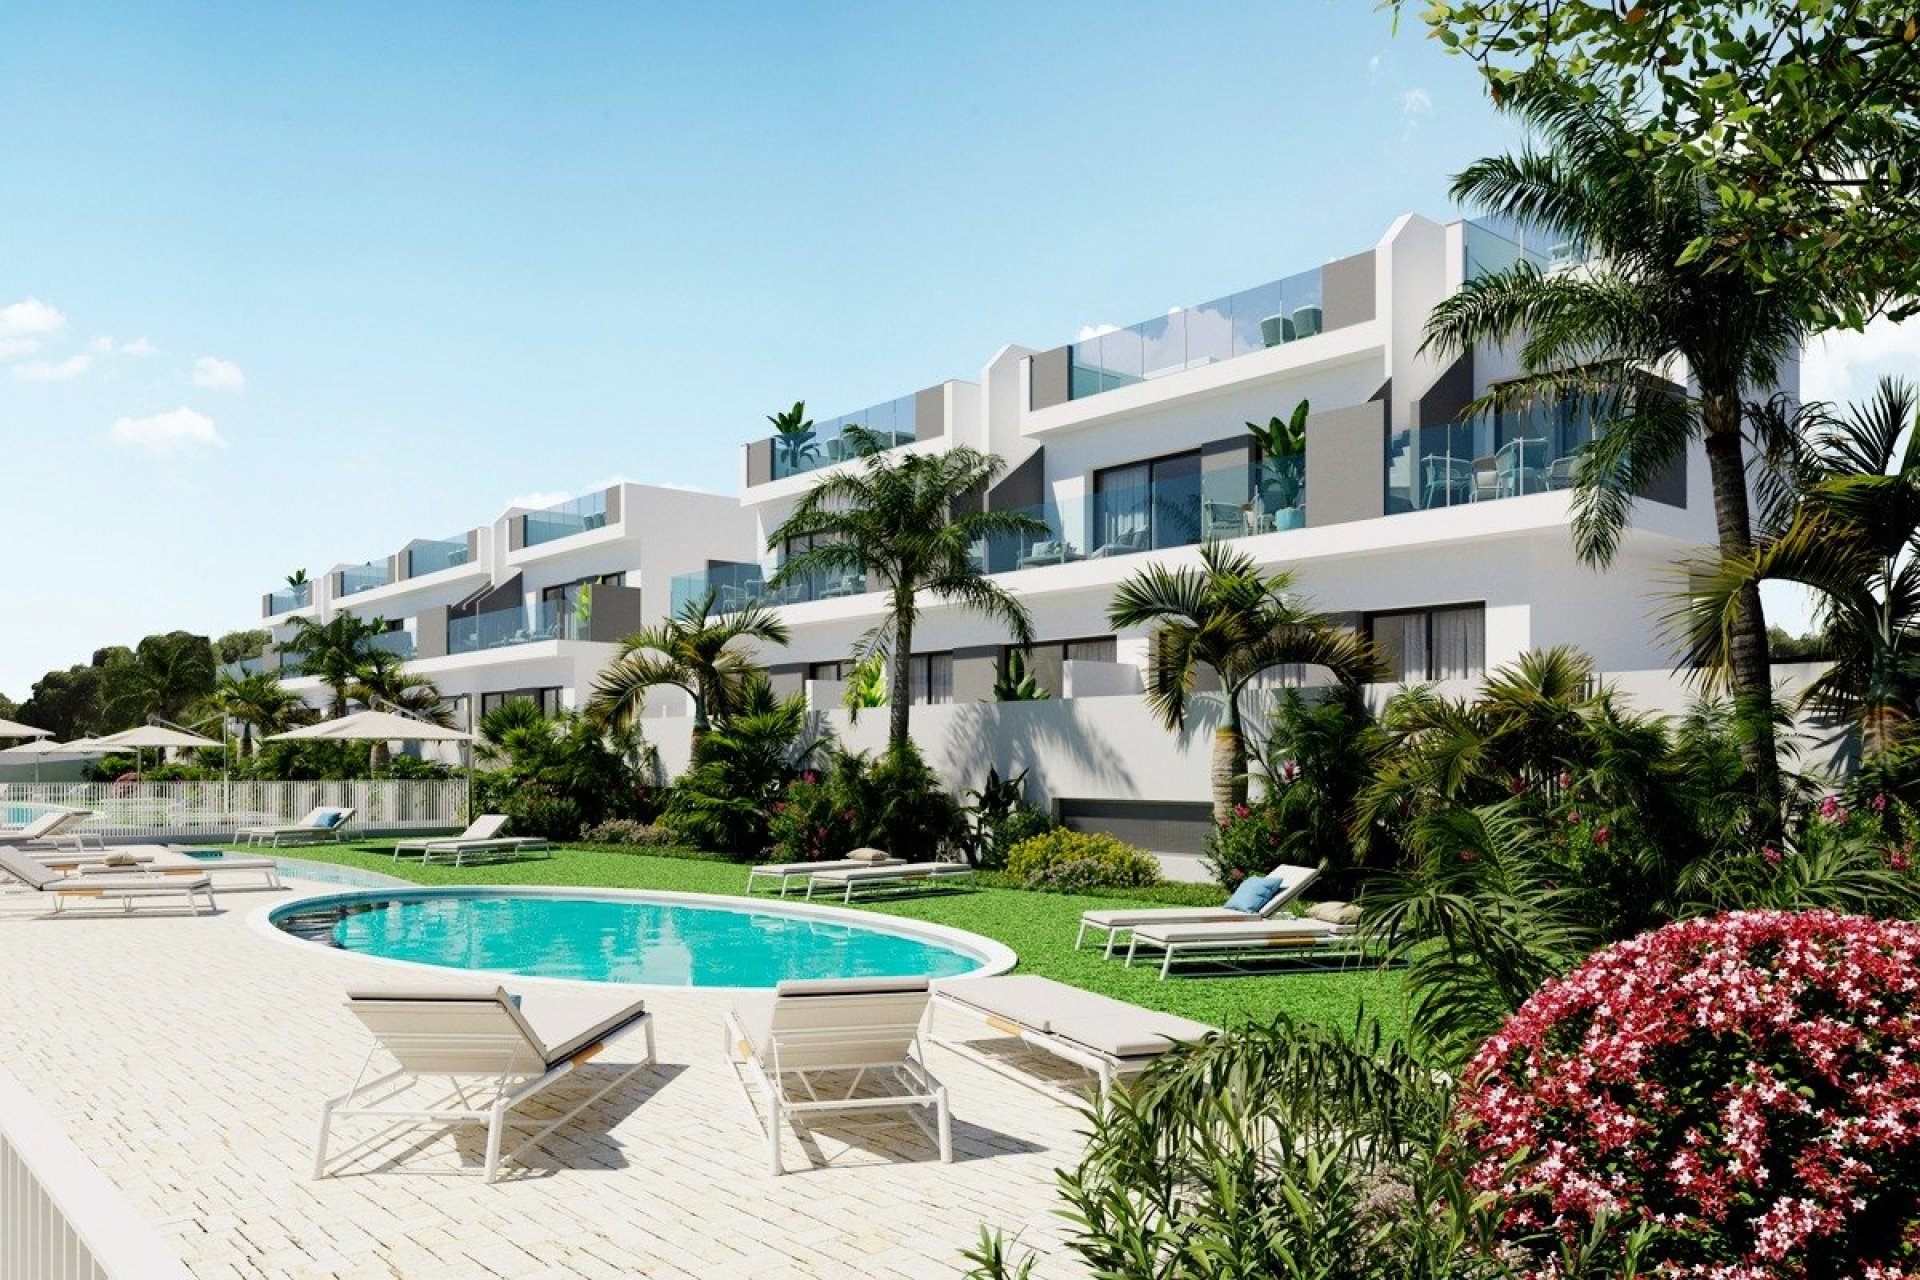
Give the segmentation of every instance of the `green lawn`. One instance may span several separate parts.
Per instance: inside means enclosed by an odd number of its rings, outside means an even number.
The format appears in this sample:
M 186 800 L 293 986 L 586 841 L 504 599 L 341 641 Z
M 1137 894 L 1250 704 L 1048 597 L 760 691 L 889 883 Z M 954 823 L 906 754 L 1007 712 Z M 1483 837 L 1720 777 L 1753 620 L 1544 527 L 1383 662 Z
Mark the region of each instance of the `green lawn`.
M 1087 909 L 1128 905 L 1145 897 L 1174 902 L 1218 901 L 1217 891 L 1183 886 L 1111 896 L 1044 894 L 998 884 L 989 876 L 987 888 L 861 905 L 857 908 L 952 926 L 995 939 L 1019 955 L 1019 969 L 1223 1027 L 1267 1019 L 1277 1011 L 1347 1029 L 1362 1001 L 1394 1035 L 1404 1027 L 1404 986 L 1398 974 L 1373 970 L 1157 978 L 1157 967 L 1128 967 L 1101 958 L 1098 950 L 1073 950 L 1078 916 Z M 744 893 L 746 867 L 708 858 L 661 856 L 583 847 L 562 847 L 549 859 L 534 858 L 473 867 L 423 866 L 415 859 L 393 859 L 389 846 L 370 841 L 345 847 L 323 846 L 284 849 L 288 856 L 365 868 L 423 884 L 508 884 L 594 886 L 727 894 Z

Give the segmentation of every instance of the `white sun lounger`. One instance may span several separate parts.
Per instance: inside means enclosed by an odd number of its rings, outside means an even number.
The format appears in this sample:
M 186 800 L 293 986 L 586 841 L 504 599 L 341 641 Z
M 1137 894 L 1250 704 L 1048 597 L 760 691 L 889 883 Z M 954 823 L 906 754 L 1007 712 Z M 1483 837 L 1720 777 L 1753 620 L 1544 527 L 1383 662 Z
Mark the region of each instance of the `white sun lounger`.
M 50 853 L 36 857 L 47 868 L 83 875 L 122 875 L 143 874 L 157 876 L 225 875 L 236 873 L 253 873 L 262 875 L 265 887 L 282 888 L 279 864 L 273 858 L 226 855 L 219 859 L 198 859 L 166 846 L 131 846 L 103 853 L 67 854 Z M 103 860 L 115 853 L 127 853 L 134 857 L 138 866 L 113 865 Z
M 348 1007 L 377 1040 L 350 1091 L 323 1105 L 314 1169 L 315 1179 L 326 1177 L 332 1123 L 336 1117 L 377 1117 L 389 1122 L 376 1137 L 349 1150 L 357 1151 L 387 1136 L 400 1121 L 486 1124 L 488 1136 L 484 1161 L 485 1181 L 494 1182 L 502 1159 L 511 1159 L 573 1119 L 656 1060 L 652 1022 L 642 1003 L 624 995 L 574 996 L 535 992 L 516 997 L 503 988 L 361 990 L 348 993 Z M 645 1059 L 620 1071 L 605 1086 L 502 1156 L 501 1145 L 511 1109 L 545 1090 L 600 1054 L 608 1045 L 636 1031 L 645 1033 Z M 454 1092 L 437 1105 L 409 1106 L 402 1094 L 414 1083 L 429 1077 L 446 1077 Z M 383 1050 L 397 1062 L 394 1071 L 369 1079 L 376 1056 Z
M 930 996 L 927 978 L 781 981 L 774 990 L 742 994 L 726 1017 L 726 1051 L 758 1120 L 762 1118 L 752 1096 L 757 1091 L 764 1106 L 770 1173 L 783 1173 L 781 1143 L 787 1117 L 797 1114 L 905 1109 L 920 1128 L 938 1143 L 941 1161 L 952 1161 L 951 1128 L 947 1091 L 925 1066 L 921 1032 Z M 837 1097 L 820 1075 L 851 1073 L 852 1082 Z M 862 1094 L 859 1087 L 873 1078 L 894 1086 L 886 1092 Z M 917 1110 L 927 1106 L 936 1112 L 937 1138 Z M 802 1097 L 789 1096 L 789 1083 L 800 1086 Z
M 203 873 L 193 877 L 158 877 L 142 874 L 60 876 L 17 849 L 0 847 L 0 871 L 34 892 L 53 896 L 56 914 L 63 910 L 69 898 L 119 902 L 129 914 L 137 904 L 153 900 L 184 897 L 194 914 L 199 914 L 201 897 L 209 911 L 216 910 L 211 879 Z
M 87 810 L 57 809 L 42 814 L 17 829 L 0 830 L 0 846 L 19 847 L 43 843 L 57 848 L 64 842 L 70 842 L 75 849 L 83 848 L 90 837 L 98 848 L 105 843 L 98 833 L 84 833 L 78 828 L 94 814 Z
M 277 848 L 283 838 L 294 843 L 340 842 L 345 839 L 347 828 L 356 809 L 351 807 L 317 806 L 297 823 L 243 828 L 237 833 L 243 843 L 250 846 L 263 843 Z M 327 815 L 338 814 L 338 819 L 326 822 Z
M 837 870 L 815 870 L 808 876 L 806 897 L 811 901 L 817 888 L 824 887 L 842 892 L 845 903 L 853 901 L 856 890 L 912 888 L 927 882 L 948 880 L 971 879 L 975 869 L 966 863 L 934 862 L 900 863 L 887 866 L 867 866 Z
M 396 859 L 403 854 L 424 855 L 431 844 L 442 842 L 484 841 L 493 839 L 503 832 L 509 820 L 508 815 L 496 814 L 483 814 L 472 821 L 466 829 L 456 835 L 441 837 L 429 837 L 397 841 L 393 847 L 393 855 Z
M 1176 1043 L 1199 1040 L 1217 1030 L 1207 1024 L 1143 1008 L 1033 974 L 958 979 L 940 984 L 937 994 L 945 1007 L 976 1017 L 991 1029 L 1093 1072 L 1097 1079 L 1102 1105 L 1115 1084 L 1143 1071 Z
M 1105 933 L 1105 957 L 1111 958 L 1122 933 L 1129 932 L 1138 925 L 1174 924 L 1237 923 L 1270 918 L 1301 894 L 1320 875 L 1317 868 L 1280 864 L 1268 876 L 1282 880 L 1282 889 L 1255 914 L 1228 908 L 1155 908 L 1095 910 L 1082 915 L 1074 949 L 1080 949 L 1089 930 Z
M 1312 919 L 1294 918 L 1282 920 L 1208 924 L 1140 925 L 1133 929 L 1125 962 L 1130 966 L 1143 948 L 1162 952 L 1160 978 L 1168 977 L 1176 957 L 1191 955 L 1213 955 L 1217 956 L 1267 954 L 1278 950 L 1343 952 L 1353 950 L 1357 933 L 1351 926 L 1335 925 Z
M 907 865 L 897 857 L 871 860 L 849 859 L 777 864 L 762 864 L 750 868 L 746 892 L 751 893 L 757 879 L 771 879 L 778 882 L 781 896 L 786 896 L 788 885 L 797 880 L 804 880 L 816 873 L 877 867 L 890 867 Z

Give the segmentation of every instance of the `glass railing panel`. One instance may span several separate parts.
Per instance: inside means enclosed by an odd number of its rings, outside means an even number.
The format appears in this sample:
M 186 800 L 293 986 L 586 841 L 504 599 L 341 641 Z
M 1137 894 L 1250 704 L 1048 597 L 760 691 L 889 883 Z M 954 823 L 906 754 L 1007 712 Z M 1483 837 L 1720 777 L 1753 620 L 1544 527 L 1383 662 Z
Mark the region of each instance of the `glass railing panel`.
M 271 593 L 269 597 L 269 608 L 272 613 L 276 614 L 306 607 L 311 604 L 311 584 L 307 583 L 297 587 L 282 588 Z
M 1389 434 L 1385 477 L 1387 514 L 1447 507 L 1569 489 L 1576 483 L 1582 459 L 1579 451 L 1593 438 L 1594 418 L 1589 406 L 1576 401 L 1478 415 L 1465 421 L 1403 430 Z
M 340 571 L 341 595 L 349 595 L 386 585 L 391 581 L 389 565 L 385 560 L 350 567 Z
M 510 608 L 485 612 L 469 617 L 450 618 L 448 624 L 448 653 L 459 654 L 544 641 L 582 638 L 586 630 L 572 611 L 553 601 L 541 601 L 530 609 Z
M 871 432 L 882 450 L 914 442 L 917 434 L 917 396 L 908 395 L 815 424 L 811 432 L 772 437 L 772 479 L 783 479 L 861 456 L 862 442 L 846 434 L 849 427 Z
M 415 637 L 413 633 L 403 630 L 382 632 L 372 638 L 372 647 L 405 659 L 412 659 L 416 652 Z
M 605 490 L 523 515 L 523 545 L 530 547 L 605 527 L 608 521 Z
M 408 549 L 408 577 L 418 577 L 465 564 L 468 560 L 468 547 L 465 539 L 437 541 L 421 541 L 413 543 Z
M 1230 317 L 1232 328 L 1232 355 L 1238 356 L 1282 345 L 1293 338 L 1291 326 L 1287 318 L 1284 282 L 1275 281 L 1242 291 L 1209 306 L 1219 308 Z

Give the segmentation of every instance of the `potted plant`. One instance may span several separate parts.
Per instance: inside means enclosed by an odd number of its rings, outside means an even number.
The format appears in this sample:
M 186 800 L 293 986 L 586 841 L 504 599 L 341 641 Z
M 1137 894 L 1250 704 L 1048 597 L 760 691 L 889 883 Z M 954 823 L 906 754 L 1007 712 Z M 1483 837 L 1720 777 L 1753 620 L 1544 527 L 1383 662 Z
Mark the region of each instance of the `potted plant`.
M 1250 421 L 1245 425 L 1256 444 L 1259 456 L 1255 464 L 1255 485 L 1263 513 L 1271 516 L 1273 530 L 1299 529 L 1304 523 L 1306 424 L 1310 412 L 1308 401 L 1302 399 L 1288 418 L 1273 417 L 1265 426 Z
M 819 447 L 815 441 L 814 423 L 806 417 L 804 401 L 797 401 L 790 410 L 769 415 L 768 420 L 775 430 L 774 442 L 776 451 L 786 474 L 794 474 L 806 469 L 807 460 L 819 456 Z

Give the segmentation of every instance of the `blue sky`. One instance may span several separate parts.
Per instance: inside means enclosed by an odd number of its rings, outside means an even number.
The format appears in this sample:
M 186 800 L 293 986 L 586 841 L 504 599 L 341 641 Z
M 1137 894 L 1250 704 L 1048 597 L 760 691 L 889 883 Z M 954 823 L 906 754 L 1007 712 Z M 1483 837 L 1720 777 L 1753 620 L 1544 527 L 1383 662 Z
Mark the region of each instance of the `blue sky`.
M 318 571 L 490 520 L 516 496 L 573 493 L 617 477 L 733 491 L 742 443 L 797 397 L 827 417 L 978 369 L 1004 341 L 1053 346 L 1089 325 L 1126 322 L 1288 273 L 1372 243 L 1399 211 L 1448 215 L 1447 178 L 1469 160 L 1514 141 L 1484 103 L 1471 69 L 1366 0 L 1130 4 L 835 5 L 353 4 L 14 6 L 0 22 L 0 172 L 0 417 L 13 548 L 0 561 L 0 598 L 12 623 L 0 652 L 0 690 L 19 699 L 40 672 L 171 626 L 216 633 L 256 622 L 259 596 L 298 566 Z

